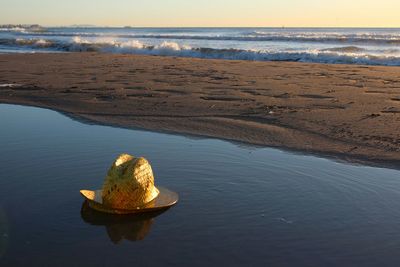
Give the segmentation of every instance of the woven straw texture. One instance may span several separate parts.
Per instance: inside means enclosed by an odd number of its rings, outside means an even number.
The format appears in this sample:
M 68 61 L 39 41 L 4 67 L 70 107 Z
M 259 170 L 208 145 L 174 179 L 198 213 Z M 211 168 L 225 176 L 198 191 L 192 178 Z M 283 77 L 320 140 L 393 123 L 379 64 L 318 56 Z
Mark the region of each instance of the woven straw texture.
M 159 192 L 154 183 L 154 178 L 152 169 L 148 161 L 144 158 L 134 158 L 133 156 L 126 154 L 121 154 L 115 161 L 108 172 L 102 189 L 102 194 L 103 204 L 111 208 L 124 209 L 128 209 L 130 210 L 139 208 L 151 201 L 158 196 Z

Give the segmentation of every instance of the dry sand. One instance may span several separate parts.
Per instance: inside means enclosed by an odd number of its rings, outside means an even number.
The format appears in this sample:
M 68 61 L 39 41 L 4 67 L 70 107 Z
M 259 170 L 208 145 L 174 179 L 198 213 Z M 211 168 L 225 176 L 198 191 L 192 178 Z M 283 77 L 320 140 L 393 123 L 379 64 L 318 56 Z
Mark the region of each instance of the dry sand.
M 314 64 L 282 62 L 262 62 L 211 60 L 133 55 L 118 55 L 90 53 L 58 54 L 0 54 L 0 98 L 0 102 L 39 106 L 66 112 L 80 118 L 123 127 L 139 127 L 147 129 L 215 137 L 261 145 L 271 146 L 337 157 L 342 159 L 388 165 L 396 168 L 400 167 L 400 67 Z M 9 87 L 3 84 L 17 84 Z

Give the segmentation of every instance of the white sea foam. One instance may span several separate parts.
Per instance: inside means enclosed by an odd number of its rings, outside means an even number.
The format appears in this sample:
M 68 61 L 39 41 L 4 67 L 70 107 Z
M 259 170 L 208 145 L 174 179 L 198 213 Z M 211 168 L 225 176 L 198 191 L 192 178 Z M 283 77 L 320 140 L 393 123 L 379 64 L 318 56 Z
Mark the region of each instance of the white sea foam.
M 121 41 L 111 38 L 103 38 L 91 40 L 80 37 L 75 37 L 69 42 L 64 42 L 39 39 L 20 39 L 4 41 L 0 40 L 0 44 L 5 43 L 23 46 L 46 49 L 53 49 L 57 51 L 80 52 L 91 51 L 95 51 L 107 53 L 124 53 L 154 55 L 218 59 L 241 60 L 266 61 L 291 61 L 308 62 L 331 63 L 361 64 L 378 65 L 396 65 L 400 66 L 400 54 L 396 51 L 392 51 L 396 54 L 371 54 L 365 53 L 364 49 L 355 47 L 343 47 L 323 49 L 319 50 L 315 49 L 289 51 L 282 51 L 270 49 L 257 50 L 253 49 L 246 50 L 242 49 L 222 49 L 195 47 L 179 44 L 175 42 L 165 41 L 157 45 L 146 44 L 137 40 Z
M 96 50 L 103 52 L 114 52 L 116 53 L 121 52 L 128 53 L 132 52 L 139 53 L 141 52 L 146 54 L 175 55 L 180 52 L 186 50 L 190 51 L 192 48 L 188 46 L 182 45 L 177 44 L 179 43 L 165 41 L 158 45 L 147 45 L 137 40 L 122 41 L 118 41 L 114 39 L 110 38 L 104 38 L 92 40 L 85 39 L 80 37 L 74 37 L 72 42 L 76 45 L 71 47 L 72 50 L 76 49 L 81 50 L 89 49 Z M 83 47 L 77 46 L 79 44 Z
M 312 49 L 300 51 L 249 50 L 233 49 L 198 48 L 185 45 L 181 45 L 175 42 L 163 42 L 158 45 L 149 45 L 136 40 L 132 40 L 123 42 L 119 42 L 113 39 L 99 39 L 92 41 L 80 38 L 74 38 L 74 44 L 82 44 L 82 46 L 73 46 L 69 47 L 68 51 L 89 51 L 94 50 L 102 52 L 117 53 L 148 54 L 146 55 L 174 56 L 221 59 L 240 60 L 267 61 L 291 61 L 308 62 L 331 63 L 361 64 L 382 65 L 400 65 L 400 53 L 398 56 L 382 55 L 373 55 L 364 53 L 365 49 L 356 47 L 342 47 L 318 50 L 319 49 Z
M 210 35 L 180 34 L 154 34 L 148 33 L 144 34 L 136 33 L 117 33 L 112 35 L 114 38 L 137 39 L 190 40 L 229 41 L 248 42 L 292 42 L 321 43 L 340 43 L 357 44 L 364 43 L 388 45 L 393 44 L 400 44 L 400 33 L 387 33 L 383 34 L 361 33 L 345 33 L 347 34 L 331 32 L 327 33 L 300 32 L 265 32 L 256 31 L 233 35 L 218 35 L 214 34 Z M 31 32 L 23 30 L 31 36 L 64 37 L 73 37 L 78 35 L 88 37 L 99 38 L 105 35 L 105 33 L 86 32 Z
M 96 51 L 106 53 L 117 53 L 188 57 L 240 60 L 273 61 L 288 61 L 382 65 L 393 65 L 400 66 L 400 30 L 336 30 L 300 30 L 258 29 L 254 30 L 208 29 L 112 29 L 94 30 L 78 28 L 74 29 L 49 29 L 43 32 L 16 33 L 14 38 L 8 33 L 4 35 L 0 32 L 0 51 L 11 51 L 14 47 L 16 51 L 38 51 L 77 52 Z

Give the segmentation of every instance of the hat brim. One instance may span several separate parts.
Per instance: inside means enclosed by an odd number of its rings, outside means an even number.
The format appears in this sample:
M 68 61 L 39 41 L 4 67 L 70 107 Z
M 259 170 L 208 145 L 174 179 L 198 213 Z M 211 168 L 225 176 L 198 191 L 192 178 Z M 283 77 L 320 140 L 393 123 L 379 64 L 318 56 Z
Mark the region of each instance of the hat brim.
M 80 190 L 81 195 L 85 198 L 88 203 L 90 208 L 102 212 L 113 214 L 131 214 L 158 211 L 169 208 L 177 203 L 179 198 L 177 193 L 171 191 L 165 188 L 161 187 L 157 187 L 159 191 L 159 195 L 155 199 L 148 203 L 142 206 L 135 209 L 118 209 L 110 207 L 104 205 L 102 199 L 102 191 L 100 190 L 93 191 L 89 190 Z

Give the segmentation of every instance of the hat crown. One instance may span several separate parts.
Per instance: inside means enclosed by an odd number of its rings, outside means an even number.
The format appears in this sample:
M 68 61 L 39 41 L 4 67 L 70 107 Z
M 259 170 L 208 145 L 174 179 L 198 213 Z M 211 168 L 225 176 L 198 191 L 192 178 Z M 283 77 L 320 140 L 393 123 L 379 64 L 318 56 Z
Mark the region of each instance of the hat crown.
M 122 154 L 114 161 L 107 174 L 102 190 L 102 194 L 103 204 L 116 209 L 136 209 L 150 202 L 158 196 L 159 192 L 154 185 L 154 178 L 152 169 L 150 163 L 144 158 L 136 158 L 127 154 Z

